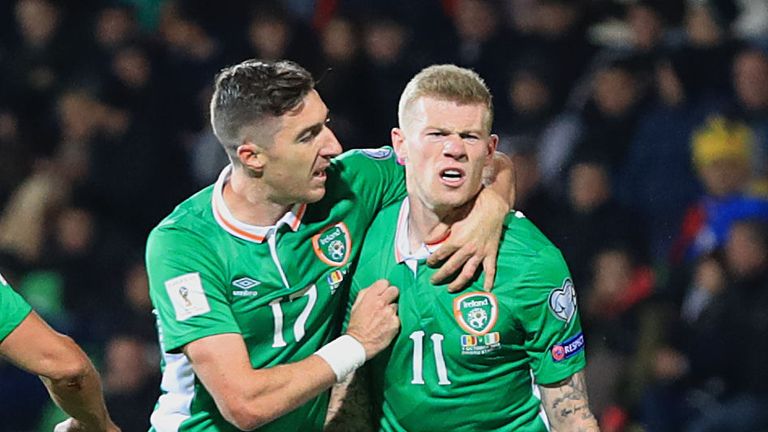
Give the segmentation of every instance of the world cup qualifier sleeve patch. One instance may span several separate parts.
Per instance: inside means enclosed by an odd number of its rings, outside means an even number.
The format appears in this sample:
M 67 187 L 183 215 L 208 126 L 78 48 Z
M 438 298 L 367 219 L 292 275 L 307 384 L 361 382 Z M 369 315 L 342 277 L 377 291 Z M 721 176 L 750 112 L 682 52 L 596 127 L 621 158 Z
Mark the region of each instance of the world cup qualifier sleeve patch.
M 574 285 L 570 278 L 566 278 L 563 283 L 562 287 L 553 289 L 550 294 L 548 303 L 551 311 L 557 318 L 568 323 L 569 323 L 575 314 L 577 309 L 576 295 Z
M 204 291 L 199 273 L 189 273 L 184 275 L 176 277 L 165 282 L 165 288 L 174 308 L 177 321 L 184 321 L 191 317 L 203 314 L 209 312 L 211 309 Z

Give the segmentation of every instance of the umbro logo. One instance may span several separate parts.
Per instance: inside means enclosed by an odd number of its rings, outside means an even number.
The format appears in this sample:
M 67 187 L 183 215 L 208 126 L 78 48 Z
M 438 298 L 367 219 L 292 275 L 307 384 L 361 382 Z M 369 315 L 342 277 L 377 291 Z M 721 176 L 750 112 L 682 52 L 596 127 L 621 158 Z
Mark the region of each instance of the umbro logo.
M 244 277 L 236 280 L 232 281 L 232 285 L 240 290 L 233 290 L 233 295 L 238 296 L 254 296 L 258 295 L 258 292 L 251 289 L 261 284 L 260 282 L 248 277 Z
M 243 277 L 232 282 L 232 285 L 239 288 L 247 290 L 252 288 L 255 286 L 260 285 L 260 282 L 248 277 Z

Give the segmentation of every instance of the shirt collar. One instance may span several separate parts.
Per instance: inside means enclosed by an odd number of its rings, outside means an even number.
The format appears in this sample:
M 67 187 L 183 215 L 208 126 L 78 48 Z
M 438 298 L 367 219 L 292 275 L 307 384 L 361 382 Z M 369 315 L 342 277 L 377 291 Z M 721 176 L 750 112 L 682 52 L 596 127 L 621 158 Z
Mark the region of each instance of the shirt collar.
M 227 232 L 236 237 L 249 241 L 257 243 L 261 243 L 267 239 L 270 234 L 276 231 L 283 225 L 288 225 L 292 231 L 296 231 L 299 227 L 307 206 L 306 204 L 295 204 L 275 225 L 269 226 L 259 226 L 247 224 L 236 219 L 232 214 L 226 204 L 223 197 L 223 190 L 224 186 L 229 180 L 231 176 L 233 168 L 231 164 L 222 170 L 214 186 L 212 197 L 212 209 L 214 217 L 219 225 Z
M 445 240 L 445 238 L 433 243 L 422 243 L 415 251 L 411 251 L 409 235 L 409 216 L 410 210 L 409 199 L 407 198 L 402 202 L 398 218 L 394 249 L 396 262 L 401 263 L 405 262 L 408 263 L 426 259 L 440 247 Z

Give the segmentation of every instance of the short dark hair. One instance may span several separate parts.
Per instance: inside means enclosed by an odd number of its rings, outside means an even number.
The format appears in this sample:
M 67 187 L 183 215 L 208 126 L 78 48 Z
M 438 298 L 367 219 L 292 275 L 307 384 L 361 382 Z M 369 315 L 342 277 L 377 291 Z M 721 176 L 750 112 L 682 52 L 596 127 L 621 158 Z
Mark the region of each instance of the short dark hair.
M 285 60 L 269 61 L 251 59 L 224 69 L 216 76 L 214 93 L 210 105 L 211 125 L 216 136 L 232 161 L 237 162 L 236 149 L 244 140 L 244 129 L 270 117 L 279 117 L 298 106 L 310 91 L 314 88 L 315 82 L 311 74 L 297 63 Z

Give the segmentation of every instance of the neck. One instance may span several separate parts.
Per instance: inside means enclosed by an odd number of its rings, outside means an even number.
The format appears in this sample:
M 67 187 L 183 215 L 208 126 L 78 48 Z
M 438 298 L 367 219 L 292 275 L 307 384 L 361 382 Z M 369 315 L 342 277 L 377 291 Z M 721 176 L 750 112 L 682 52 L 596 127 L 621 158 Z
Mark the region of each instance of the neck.
M 413 197 L 409 197 L 409 203 L 410 207 L 408 219 L 408 234 L 411 250 L 416 250 L 423 244 L 429 242 L 438 243 L 448 236 L 452 224 L 464 218 L 469 212 L 474 201 L 471 201 L 458 208 L 444 208 L 432 207 L 427 205 L 417 198 Z
M 276 224 L 280 219 L 293 205 L 273 202 L 269 199 L 269 195 L 265 187 L 259 183 L 257 179 L 250 177 L 241 170 L 234 167 L 229 180 L 223 187 L 223 199 L 231 213 L 237 220 L 251 225 L 262 226 L 270 226 Z

